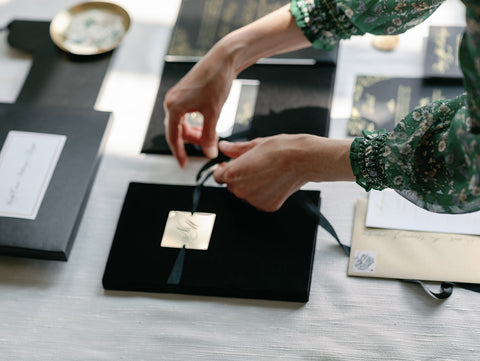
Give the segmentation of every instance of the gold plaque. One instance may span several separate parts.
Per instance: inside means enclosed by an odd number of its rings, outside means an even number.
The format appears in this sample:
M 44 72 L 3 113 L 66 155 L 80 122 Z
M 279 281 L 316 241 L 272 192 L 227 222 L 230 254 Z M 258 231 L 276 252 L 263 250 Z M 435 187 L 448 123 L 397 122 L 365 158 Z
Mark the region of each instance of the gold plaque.
M 170 211 L 167 220 L 161 243 L 161 247 L 177 248 L 181 248 L 201 250 L 207 250 L 208 248 L 216 216 L 215 214 L 211 213 L 196 212 L 194 213 L 183 211 Z
M 80 55 L 94 55 L 104 53 L 112 50 L 119 45 L 130 26 L 130 18 L 127 12 L 121 7 L 115 4 L 107 2 L 92 1 L 79 4 L 57 14 L 52 21 L 50 25 L 50 35 L 54 43 L 61 49 L 69 53 Z

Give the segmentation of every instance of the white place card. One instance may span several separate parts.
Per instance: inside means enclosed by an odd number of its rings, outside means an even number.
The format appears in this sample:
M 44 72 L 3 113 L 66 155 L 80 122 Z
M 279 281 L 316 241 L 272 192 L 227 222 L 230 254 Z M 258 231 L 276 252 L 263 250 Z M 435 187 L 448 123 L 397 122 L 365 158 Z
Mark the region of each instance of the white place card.
M 0 154 L 0 217 L 9 217 L 31 219 L 35 219 L 55 169 L 67 137 L 63 135 L 59 135 L 18 131 L 9 131 Z

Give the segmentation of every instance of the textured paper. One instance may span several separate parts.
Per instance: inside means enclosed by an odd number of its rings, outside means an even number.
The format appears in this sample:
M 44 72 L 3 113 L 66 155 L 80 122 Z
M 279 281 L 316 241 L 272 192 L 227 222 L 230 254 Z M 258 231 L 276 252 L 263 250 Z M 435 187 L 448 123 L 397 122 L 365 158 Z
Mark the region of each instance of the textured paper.
M 350 258 L 349 262 L 348 275 L 354 276 L 388 278 L 399 279 L 417 279 L 427 281 L 442 281 L 476 283 L 480 283 L 480 268 L 478 264 L 478 256 L 480 252 L 480 236 L 398 230 L 365 227 L 365 222 L 368 200 L 363 199 L 358 201 L 356 206 Z M 362 267 L 362 262 L 369 265 L 367 267 Z M 367 258 L 369 256 L 373 258 L 373 262 Z M 358 269 L 359 264 L 362 269 Z
M 66 136 L 49 134 L 15 131 L 9 131 L 0 154 L 0 216 L 30 219 L 35 219 L 52 176 L 66 140 Z
M 369 197 L 366 224 L 367 227 L 372 227 L 420 231 L 463 234 L 480 235 L 480 212 L 469 213 L 465 214 L 440 214 L 427 211 L 413 204 L 402 197 L 392 190 L 385 190 L 383 191 L 371 191 Z

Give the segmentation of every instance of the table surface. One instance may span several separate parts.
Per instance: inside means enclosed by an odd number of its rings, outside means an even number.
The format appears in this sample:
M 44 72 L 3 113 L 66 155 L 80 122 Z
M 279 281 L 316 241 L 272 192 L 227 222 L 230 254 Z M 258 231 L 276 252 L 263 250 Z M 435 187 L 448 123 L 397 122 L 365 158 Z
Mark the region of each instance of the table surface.
M 46 261 L 0 256 L 0 359 L 5 360 L 249 360 L 255 359 L 294 360 L 360 360 L 437 359 L 462 360 L 478 358 L 480 332 L 479 295 L 458 288 L 448 300 L 441 302 L 428 297 L 419 287 L 391 280 L 353 278 L 346 275 L 348 260 L 330 235 L 321 229 L 318 234 L 310 301 L 305 304 L 256 300 L 104 291 L 101 280 L 123 201 L 130 181 L 171 184 L 194 184 L 194 176 L 205 159 L 195 157 L 185 169 L 180 169 L 170 156 L 146 155 L 139 153 L 147 127 L 162 69 L 162 62 L 179 6 L 179 0 L 117 1 L 130 12 L 133 22 L 130 32 L 122 45 L 115 53 L 96 105 L 96 109 L 113 111 L 115 120 L 101 164 L 68 262 Z M 458 0 L 448 0 L 427 22 L 401 36 L 399 46 L 394 52 L 386 53 L 372 49 L 370 35 L 341 42 L 333 104 L 330 137 L 345 138 L 356 74 L 411 76 L 421 76 L 424 39 L 428 31 L 428 24 L 464 25 L 464 7 Z M 306 188 L 322 190 L 322 210 L 345 243 L 350 243 L 355 201 L 368 195 L 354 183 L 340 183 L 307 184 Z M 31 56 L 8 48 L 5 32 L 0 34 L 0 102 L 14 102 L 31 64 Z M 56 12 L 76 2 L 67 0 L 0 0 L 0 26 L 14 19 L 50 20 Z

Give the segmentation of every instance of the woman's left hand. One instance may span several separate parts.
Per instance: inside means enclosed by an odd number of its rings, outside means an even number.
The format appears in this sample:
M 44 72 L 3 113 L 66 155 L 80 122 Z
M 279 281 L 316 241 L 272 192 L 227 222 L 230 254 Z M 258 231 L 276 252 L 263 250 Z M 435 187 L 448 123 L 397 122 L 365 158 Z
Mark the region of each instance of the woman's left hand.
M 221 164 L 214 173 L 215 180 L 220 184 L 226 184 L 228 189 L 238 197 L 247 201 L 258 209 L 271 212 L 279 209 L 288 197 L 309 181 L 346 180 L 354 180 L 349 161 L 349 151 L 351 140 L 336 140 L 305 134 L 298 135 L 280 135 L 264 138 L 258 138 L 248 142 L 231 143 L 223 141 L 219 143 L 220 151 L 233 159 L 229 162 Z

